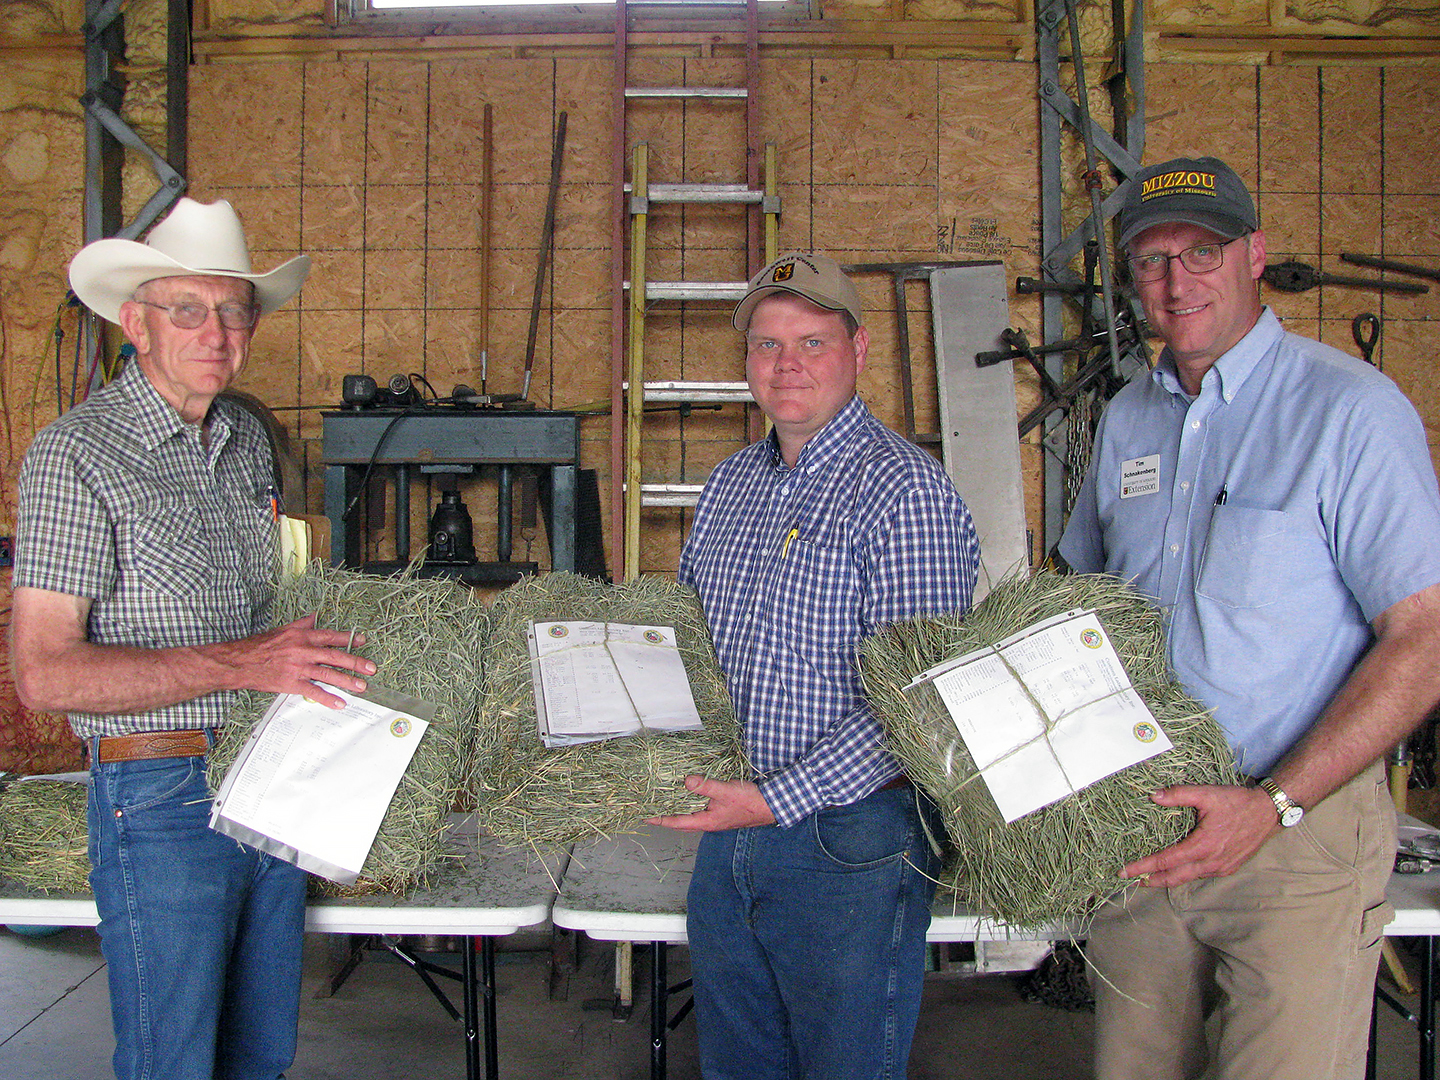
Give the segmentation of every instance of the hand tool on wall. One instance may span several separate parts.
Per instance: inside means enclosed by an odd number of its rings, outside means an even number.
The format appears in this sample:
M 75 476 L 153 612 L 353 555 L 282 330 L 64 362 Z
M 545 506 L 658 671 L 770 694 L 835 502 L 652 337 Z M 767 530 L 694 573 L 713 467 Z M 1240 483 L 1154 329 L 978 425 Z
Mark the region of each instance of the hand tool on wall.
M 480 393 L 483 397 L 488 391 L 489 304 L 490 266 L 493 203 L 492 180 L 493 112 L 491 103 L 486 103 L 483 108 L 482 133 L 480 251 L 479 341 L 480 349 Z
M 553 144 L 551 170 L 546 210 L 534 287 L 526 353 L 521 399 L 528 400 L 532 376 L 541 301 L 550 250 L 553 242 L 556 208 L 566 134 L 568 114 L 562 110 L 558 116 L 558 121 Z
M 1344 262 L 1381 270 L 1387 270 L 1440 281 L 1440 270 L 1375 256 L 1353 253 L 1341 253 L 1340 257 Z
M 454 394 L 452 399 L 459 405 L 504 405 L 518 403 L 524 399 L 521 393 L 490 393 L 488 389 L 488 361 L 490 330 L 490 311 L 489 296 L 491 272 L 491 253 L 493 229 L 493 111 L 491 103 L 483 106 L 482 124 L 479 304 L 480 393 Z
M 1300 261 L 1288 260 L 1279 263 L 1267 265 L 1262 273 L 1262 278 L 1266 283 L 1283 292 L 1302 292 L 1320 285 L 1331 285 L 1371 289 L 1376 291 L 1409 294 L 1427 293 L 1429 287 L 1415 283 L 1383 281 L 1379 279 L 1330 274 Z
M 1374 313 L 1365 312 L 1355 316 L 1352 322 L 1352 335 L 1356 344 L 1360 348 L 1363 360 L 1380 369 L 1380 364 L 1372 357 L 1379 340 L 1381 331 L 1381 321 Z

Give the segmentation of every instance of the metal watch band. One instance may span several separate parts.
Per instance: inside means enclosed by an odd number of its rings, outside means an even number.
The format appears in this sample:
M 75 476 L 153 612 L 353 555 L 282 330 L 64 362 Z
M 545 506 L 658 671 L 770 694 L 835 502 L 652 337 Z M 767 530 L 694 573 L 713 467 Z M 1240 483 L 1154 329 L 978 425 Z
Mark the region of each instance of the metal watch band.
M 1267 777 L 1258 780 L 1258 785 L 1267 793 L 1275 807 L 1280 824 L 1288 829 L 1299 823 L 1304 814 L 1303 808 L 1286 794 L 1271 778 Z

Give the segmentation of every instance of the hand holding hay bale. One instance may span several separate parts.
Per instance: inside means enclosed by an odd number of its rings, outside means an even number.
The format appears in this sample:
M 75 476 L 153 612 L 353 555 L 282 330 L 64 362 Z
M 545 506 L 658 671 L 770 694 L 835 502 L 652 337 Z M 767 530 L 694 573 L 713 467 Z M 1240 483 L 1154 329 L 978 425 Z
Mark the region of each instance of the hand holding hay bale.
M 87 814 L 88 785 L 81 781 L 37 777 L 0 784 L 0 874 L 31 888 L 46 892 L 90 893 L 89 874 Z
M 479 823 L 508 843 L 558 843 L 627 831 L 649 817 L 695 812 L 706 802 L 683 788 L 684 776 L 694 772 L 725 781 L 748 777 L 740 740 L 740 732 L 697 597 L 692 590 L 660 577 L 647 577 L 614 587 L 569 573 L 549 573 L 503 590 L 490 609 L 492 631 L 479 724 L 497 742 L 494 754 L 477 757 L 472 786 L 476 790 Z M 574 620 L 673 626 L 704 730 L 631 736 L 547 750 L 539 738 L 527 630 L 532 622 Z
M 490 620 L 472 590 L 445 579 L 422 579 L 409 574 L 381 577 L 325 566 L 316 560 L 302 576 L 282 579 L 276 596 L 274 620 L 278 626 L 315 612 L 317 627 L 364 633 L 366 642 L 352 650 L 377 664 L 376 683 L 437 705 L 437 713 L 420 742 L 383 819 L 358 881 L 352 886 L 320 885 L 321 891 L 343 895 L 385 891 L 403 895 L 419 885 L 444 854 L 448 816 L 463 793 L 473 757 L 490 753 L 490 741 L 474 726 Z M 276 695 L 244 691 L 210 757 L 208 781 L 213 793 Z
M 1117 876 L 1122 866 L 1181 840 L 1195 827 L 1194 809 L 1157 807 L 1148 796 L 1157 789 L 1178 784 L 1233 784 L 1239 782 L 1231 752 L 1214 718 L 1173 680 L 1166 662 L 1162 613 L 1123 583 L 1103 575 L 1063 576 L 1043 571 L 1028 579 L 1008 578 L 965 615 L 920 619 L 890 627 L 864 643 L 860 665 L 864 689 L 885 728 L 888 748 L 941 808 L 953 849 L 940 880 L 958 905 L 1022 928 L 1087 917 L 1105 897 L 1131 883 Z M 1174 745 L 1171 749 L 1102 779 L 1069 796 L 1006 824 L 936 689 L 930 682 L 905 690 L 912 679 L 940 662 L 995 644 L 1025 628 L 1077 608 L 1096 612 L 1134 687 Z

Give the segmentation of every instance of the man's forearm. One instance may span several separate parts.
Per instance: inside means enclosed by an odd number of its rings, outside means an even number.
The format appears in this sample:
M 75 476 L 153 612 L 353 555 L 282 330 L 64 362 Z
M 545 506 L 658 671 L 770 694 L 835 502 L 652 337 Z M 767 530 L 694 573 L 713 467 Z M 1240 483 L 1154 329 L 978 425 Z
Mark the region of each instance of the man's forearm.
M 104 714 L 128 714 L 178 704 L 218 691 L 238 688 L 236 667 L 223 661 L 225 652 L 233 643 L 153 649 L 124 645 L 104 645 L 81 641 L 47 657 L 43 664 L 17 666 L 16 683 L 22 702 L 35 711 L 58 713 L 85 712 Z

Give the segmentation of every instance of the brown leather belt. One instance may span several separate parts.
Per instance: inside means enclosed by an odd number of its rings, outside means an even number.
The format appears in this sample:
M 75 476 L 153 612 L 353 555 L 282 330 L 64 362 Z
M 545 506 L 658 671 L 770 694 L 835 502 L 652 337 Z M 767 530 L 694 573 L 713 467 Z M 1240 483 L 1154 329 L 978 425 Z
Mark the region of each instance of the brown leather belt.
M 107 763 L 206 755 L 210 748 L 210 741 L 204 728 L 173 731 L 155 731 L 116 736 L 101 736 L 96 741 L 96 752 L 98 763 Z
M 883 791 L 901 787 L 909 786 L 910 784 L 908 777 L 902 774 L 889 781 L 876 790 Z

